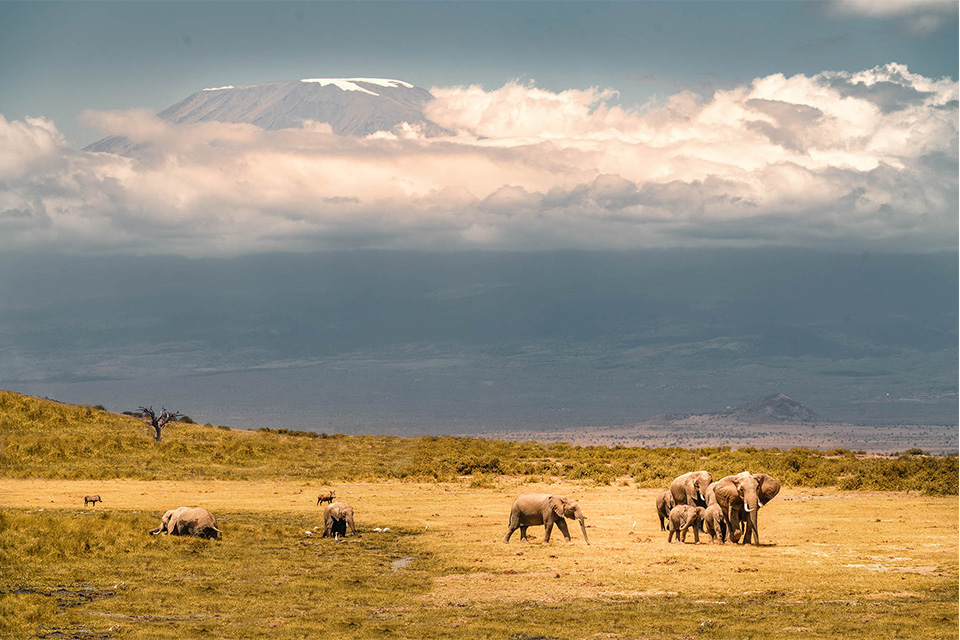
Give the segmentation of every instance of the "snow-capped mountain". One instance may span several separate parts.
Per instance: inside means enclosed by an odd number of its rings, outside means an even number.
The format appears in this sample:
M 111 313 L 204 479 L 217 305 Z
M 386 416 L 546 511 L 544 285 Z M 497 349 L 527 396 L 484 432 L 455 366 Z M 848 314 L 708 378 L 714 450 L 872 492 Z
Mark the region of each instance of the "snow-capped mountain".
M 299 127 L 306 120 L 329 123 L 336 134 L 362 136 L 378 131 L 391 130 L 402 123 L 422 126 L 428 135 L 439 135 L 447 132 L 425 117 L 421 108 L 433 97 L 427 90 L 399 80 L 371 78 L 308 78 L 300 80 L 263 83 L 241 87 L 227 86 L 206 88 L 157 113 L 162 120 L 178 124 L 204 122 L 249 123 L 270 130 Z M 87 146 L 84 150 L 126 153 L 135 147 L 124 137 L 111 136 Z

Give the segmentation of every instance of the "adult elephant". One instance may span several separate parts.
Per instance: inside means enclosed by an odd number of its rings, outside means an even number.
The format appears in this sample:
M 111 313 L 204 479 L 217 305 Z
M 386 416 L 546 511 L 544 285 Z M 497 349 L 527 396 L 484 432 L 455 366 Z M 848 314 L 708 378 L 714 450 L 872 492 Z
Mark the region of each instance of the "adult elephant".
M 354 515 L 353 508 L 348 504 L 341 502 L 332 502 L 324 507 L 324 530 L 323 537 L 332 537 L 345 536 L 348 524 L 353 535 L 358 535 L 354 525 Z
M 589 545 L 585 524 L 585 518 L 576 500 L 548 494 L 527 493 L 519 495 L 512 505 L 508 528 L 503 542 L 508 543 L 513 533 L 519 528 L 520 532 L 521 542 L 527 542 L 526 530 L 530 526 L 545 525 L 544 543 L 549 543 L 554 523 L 559 528 L 564 537 L 567 544 L 572 544 L 565 518 L 573 519 L 579 521 L 585 542 Z
M 676 505 L 684 505 L 706 507 L 707 503 L 705 493 L 708 487 L 713 481 L 710 472 L 701 470 L 686 473 L 674 479 L 670 486 L 670 490 Z
M 164 512 L 160 526 L 148 532 L 155 535 L 164 531 L 171 535 L 187 535 L 205 538 L 219 539 L 220 530 L 216 526 L 217 522 L 213 514 L 204 508 L 194 507 L 181 507 Z
M 731 542 L 737 542 L 741 536 L 741 519 L 744 525 L 743 544 L 759 545 L 759 539 L 757 522 L 759 509 L 775 497 L 781 489 L 780 483 L 774 478 L 766 474 L 754 474 L 746 471 L 735 475 L 725 477 L 718 481 L 714 488 L 717 503 L 720 507 Z

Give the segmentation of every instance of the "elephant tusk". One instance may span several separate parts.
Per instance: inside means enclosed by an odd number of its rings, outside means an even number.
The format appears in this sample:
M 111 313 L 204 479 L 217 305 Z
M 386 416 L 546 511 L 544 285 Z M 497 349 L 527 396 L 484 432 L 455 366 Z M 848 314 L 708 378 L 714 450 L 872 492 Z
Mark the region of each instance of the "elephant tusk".
M 744 508 L 746 512 L 750 512 L 752 511 L 746 503 L 744 503 Z
M 761 501 L 758 501 L 758 509 L 763 507 L 764 505 L 765 504 Z

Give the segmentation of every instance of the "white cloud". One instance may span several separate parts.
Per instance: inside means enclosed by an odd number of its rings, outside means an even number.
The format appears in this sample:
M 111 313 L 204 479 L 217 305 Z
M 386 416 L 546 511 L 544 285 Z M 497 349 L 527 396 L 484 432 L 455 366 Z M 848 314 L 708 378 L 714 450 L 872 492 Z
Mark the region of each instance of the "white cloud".
M 826 5 L 830 14 L 843 17 L 856 16 L 879 19 L 896 19 L 907 32 L 917 36 L 928 35 L 951 23 L 956 27 L 958 8 L 957 0 L 832 0 Z
M 812 76 L 771 75 L 706 98 L 684 92 L 634 110 L 608 104 L 614 92 L 596 89 L 553 92 L 513 82 L 490 92 L 477 87 L 436 88 L 426 115 L 457 135 L 436 138 L 410 125 L 363 139 L 336 136 L 325 123 L 305 123 L 303 128 L 268 132 L 251 125 L 212 123 L 173 126 L 144 111 L 87 112 L 84 121 L 143 145 L 134 158 L 70 150 L 52 123 L 41 119 L 9 122 L 0 117 L 0 249 L 148 252 L 200 255 L 348 247 L 517 249 L 782 244 L 881 246 L 928 250 L 957 246 L 957 82 L 912 74 L 904 66 L 893 64 L 856 73 L 826 72 Z

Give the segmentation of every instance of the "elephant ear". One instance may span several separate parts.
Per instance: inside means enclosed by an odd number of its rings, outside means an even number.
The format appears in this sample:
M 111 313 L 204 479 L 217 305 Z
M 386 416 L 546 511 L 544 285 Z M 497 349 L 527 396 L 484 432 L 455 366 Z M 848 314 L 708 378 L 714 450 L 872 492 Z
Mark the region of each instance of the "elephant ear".
M 774 498 L 779 493 L 781 486 L 777 480 L 771 476 L 766 474 L 753 474 L 758 483 L 758 496 L 760 501 L 765 504 Z
M 554 514 L 559 518 L 564 518 L 564 506 L 563 499 L 558 496 L 550 496 L 549 501 L 550 507 Z
M 714 493 L 718 503 L 729 504 L 741 498 L 739 489 L 735 481 L 729 478 L 725 478 L 715 483 L 714 488 Z

